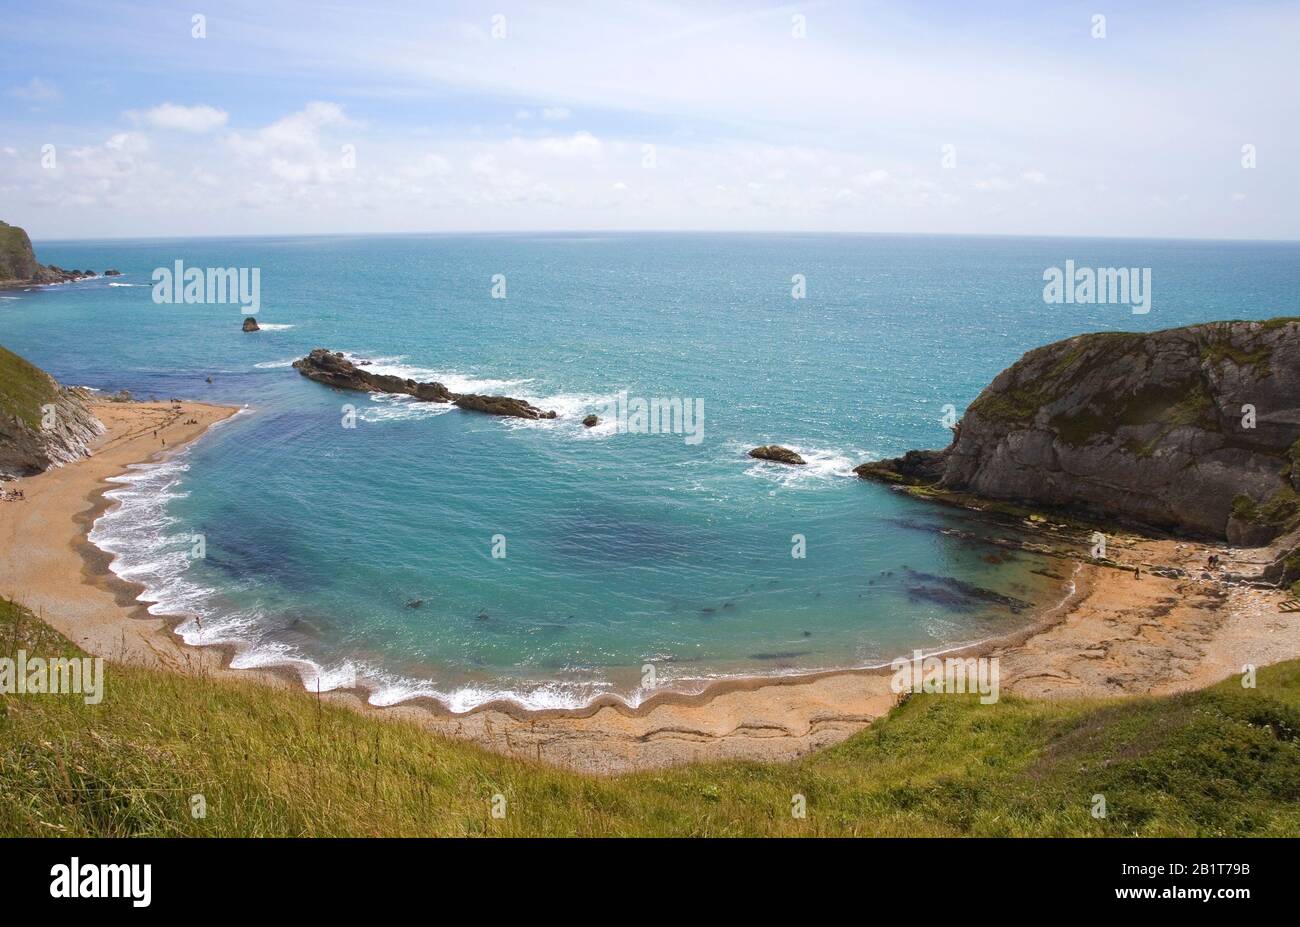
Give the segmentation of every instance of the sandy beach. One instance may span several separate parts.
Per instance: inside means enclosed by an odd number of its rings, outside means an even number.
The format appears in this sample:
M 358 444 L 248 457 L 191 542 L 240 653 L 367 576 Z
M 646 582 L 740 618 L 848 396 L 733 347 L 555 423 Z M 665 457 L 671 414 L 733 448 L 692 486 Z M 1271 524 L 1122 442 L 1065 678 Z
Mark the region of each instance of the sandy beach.
M 1031 697 L 1061 698 L 1164 694 L 1207 685 L 1240 671 L 1245 664 L 1261 665 L 1300 656 L 1300 617 L 1279 612 L 1280 592 L 1226 584 L 1201 570 L 1209 553 L 1218 552 L 1243 572 L 1262 555 L 1188 542 L 1117 537 L 1109 552 L 1120 564 L 1143 566 L 1143 574 L 1075 561 L 1063 562 L 1062 571 L 1073 576 L 1074 592 L 1025 633 L 967 651 L 999 657 L 1003 691 Z M 778 679 L 727 680 L 698 696 L 664 694 L 633 710 L 621 704 L 602 704 L 581 712 L 522 712 L 508 705 L 490 706 L 465 715 L 452 715 L 432 704 L 410 703 L 383 709 L 368 707 L 361 692 L 329 692 L 326 698 L 370 712 L 409 719 L 441 735 L 470 740 L 500 752 L 591 772 L 614 773 L 700 760 L 737 759 L 788 760 L 845 739 L 887 711 L 896 702 L 888 671 L 860 670 Z M 171 621 L 150 615 L 136 598 L 140 590 L 109 572 L 109 557 L 89 543 L 85 533 L 108 506 L 109 477 L 180 448 L 239 410 L 197 403 L 102 403 L 94 408 L 108 429 L 89 459 L 6 485 L 23 491 L 23 500 L 0 502 L 0 593 L 19 601 L 87 651 L 105 658 L 187 673 L 227 674 L 280 686 L 299 687 L 296 674 L 229 670 L 227 651 L 186 647 L 171 631 Z M 1172 580 L 1146 572 L 1151 566 L 1183 566 L 1189 577 Z

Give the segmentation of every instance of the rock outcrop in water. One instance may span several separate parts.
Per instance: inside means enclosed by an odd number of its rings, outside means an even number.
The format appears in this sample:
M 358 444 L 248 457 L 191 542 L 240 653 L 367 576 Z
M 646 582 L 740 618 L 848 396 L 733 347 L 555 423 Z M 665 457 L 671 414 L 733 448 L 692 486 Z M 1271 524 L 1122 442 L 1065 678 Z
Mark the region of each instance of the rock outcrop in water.
M 246 316 L 242 324 L 242 331 L 247 333 L 260 331 L 260 327 L 255 318 L 254 316 Z
M 29 237 L 23 229 L 0 221 L 0 288 L 29 286 L 76 281 L 97 276 L 92 270 L 66 270 L 54 265 L 45 266 L 37 262 Z
M 753 458 L 791 465 L 805 465 L 806 461 L 796 452 L 787 448 L 776 445 L 758 446 L 749 451 L 747 455 Z
M 390 375 L 375 374 L 352 363 L 341 353 L 319 348 L 314 350 L 306 357 L 294 362 L 293 366 L 305 377 L 335 388 L 367 392 L 376 392 L 409 395 L 424 401 L 450 403 L 456 397 L 440 383 L 419 383 L 413 380 Z
M 89 409 L 90 394 L 84 389 L 62 387 L 52 377 L 11 352 L 0 347 L 0 478 L 12 478 L 36 474 L 49 468 L 88 456 L 90 443 L 106 429 Z
M 458 394 L 452 402 L 460 408 L 494 415 L 532 419 L 554 419 L 558 414 L 554 411 L 544 411 L 523 400 L 509 397 L 472 394 Z
M 1058 508 L 1228 540 L 1233 545 L 1259 546 L 1300 529 L 1300 318 L 1281 318 L 1263 322 L 1219 322 L 1149 333 L 1099 333 L 1079 336 L 1035 349 L 997 376 L 969 407 L 948 448 L 940 451 L 912 451 L 902 457 L 865 464 L 855 469 L 860 477 Z
M 319 348 L 314 350 L 306 357 L 294 362 L 293 367 L 306 377 L 332 387 L 351 390 L 409 395 L 421 401 L 452 403 L 464 409 L 502 416 L 537 420 L 557 418 L 556 412 L 542 410 L 523 400 L 501 396 L 490 396 L 468 393 L 454 394 L 439 382 L 422 383 L 411 379 L 372 373 L 351 362 L 341 353 Z

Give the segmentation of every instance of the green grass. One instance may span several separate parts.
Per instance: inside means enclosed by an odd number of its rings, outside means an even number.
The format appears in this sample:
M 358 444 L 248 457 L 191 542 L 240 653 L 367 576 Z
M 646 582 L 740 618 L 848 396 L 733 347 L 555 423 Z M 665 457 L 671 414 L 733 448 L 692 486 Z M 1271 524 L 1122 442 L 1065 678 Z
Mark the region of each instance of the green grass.
M 1205 691 L 1165 699 L 1139 698 L 1101 703 L 1047 703 L 1007 697 L 992 707 L 961 696 L 918 696 L 841 745 L 789 764 L 717 763 L 610 778 L 586 777 L 492 754 L 466 744 L 441 739 L 413 726 L 320 704 L 310 695 L 239 682 L 200 679 L 109 664 L 104 702 L 88 707 L 79 696 L 0 696 L 0 835 L 79 835 L 1300 835 L 1300 665 L 1300 661 L 1263 669 L 1254 691 L 1230 681 Z M 21 609 L 0 599 L 0 653 L 75 654 L 77 649 Z M 205 796 L 208 816 L 196 820 L 189 811 L 191 794 Z M 1105 795 L 1108 813 L 1103 820 L 1091 816 L 1094 794 Z M 793 795 L 806 796 L 806 819 L 791 816 Z M 489 814 L 496 793 L 508 801 L 504 820 Z
M 1002 392 L 984 391 L 967 410 L 1011 430 L 1030 427 L 1042 408 L 1068 395 L 1099 364 L 1115 364 L 1122 358 L 1144 352 L 1149 334 L 1098 332 L 1044 346 L 1028 353 L 1010 369 L 1013 376 Z M 1072 415 L 1056 414 L 1049 423 L 1063 441 L 1073 446 L 1084 446 L 1096 438 L 1112 436 L 1118 427 L 1162 423 L 1158 435 L 1144 444 L 1128 447 L 1138 457 L 1150 456 L 1173 428 L 1192 424 L 1209 431 L 1221 430 L 1212 389 L 1205 370 L 1186 369 L 1176 382 L 1149 386 L 1133 395 L 1097 394 L 1089 405 Z M 1248 351 L 1232 343 L 1232 322 L 1191 325 L 1182 330 L 1197 331 L 1201 359 L 1213 367 L 1233 365 L 1260 379 L 1271 375 L 1271 349 L 1265 346 Z M 1263 330 L 1273 330 L 1297 322 L 1295 317 L 1281 317 L 1260 323 Z M 1045 353 L 1050 357 L 1060 354 L 1056 361 L 1040 371 L 1034 364 Z
M 22 229 L 0 221 L 0 281 L 16 279 L 25 279 L 31 276 L 35 262 L 28 237 Z
M 20 420 L 33 430 L 39 431 L 41 423 L 41 405 L 54 401 L 58 396 L 57 384 L 41 370 L 7 349 L 0 347 L 0 413 Z
M 1262 378 L 1271 375 L 1271 347 L 1260 347 L 1252 351 L 1246 351 L 1233 344 L 1230 339 L 1231 323 L 1210 323 L 1206 326 L 1207 334 L 1206 344 L 1202 348 L 1201 357 L 1217 367 L 1229 362 L 1238 367 L 1248 367 L 1253 368 L 1255 375 Z M 1265 322 L 1263 330 L 1270 330 L 1281 326 Z M 1286 322 L 1286 319 L 1273 319 L 1271 323 Z

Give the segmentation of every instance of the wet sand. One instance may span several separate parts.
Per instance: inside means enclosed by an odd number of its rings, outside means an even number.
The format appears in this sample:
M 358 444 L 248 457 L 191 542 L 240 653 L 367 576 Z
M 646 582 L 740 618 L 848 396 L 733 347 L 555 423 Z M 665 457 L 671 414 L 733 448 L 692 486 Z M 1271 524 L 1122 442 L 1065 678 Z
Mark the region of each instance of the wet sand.
M 1300 616 L 1279 613 L 1280 592 L 1221 584 L 1215 576 L 1167 579 L 1145 571 L 1156 564 L 1200 568 L 1210 552 L 1221 552 L 1241 573 L 1258 564 L 1261 555 L 1184 542 L 1119 537 L 1111 543 L 1110 556 L 1124 564 L 1144 564 L 1143 573 L 1063 560 L 1061 572 L 1074 575 L 1075 592 L 1024 633 L 963 652 L 998 656 L 1002 691 L 1032 697 L 1063 698 L 1175 692 L 1206 685 L 1239 672 L 1244 664 L 1260 665 L 1300 656 Z M 359 691 L 325 693 L 324 698 L 384 717 L 403 717 L 439 734 L 473 741 L 500 752 L 591 772 L 612 773 L 716 759 L 789 760 L 845 739 L 890 709 L 896 701 L 888 670 L 851 670 L 796 677 L 725 680 L 698 696 L 663 694 L 632 710 L 612 700 L 580 712 L 526 712 L 507 704 L 454 716 L 433 702 L 411 702 L 389 708 L 371 708 Z M 25 500 L 0 502 L 0 592 L 23 603 L 88 652 L 114 660 L 180 672 L 253 679 L 278 687 L 302 688 L 296 673 L 230 670 L 228 649 L 187 647 L 170 631 L 174 622 L 150 615 L 136 599 L 141 587 L 121 581 L 109 571 L 109 557 L 85 539 L 92 522 L 111 504 L 102 494 L 116 486 L 106 479 L 185 445 L 238 410 L 196 403 L 102 403 L 94 408 L 109 429 L 89 459 L 6 485 L 24 490 Z

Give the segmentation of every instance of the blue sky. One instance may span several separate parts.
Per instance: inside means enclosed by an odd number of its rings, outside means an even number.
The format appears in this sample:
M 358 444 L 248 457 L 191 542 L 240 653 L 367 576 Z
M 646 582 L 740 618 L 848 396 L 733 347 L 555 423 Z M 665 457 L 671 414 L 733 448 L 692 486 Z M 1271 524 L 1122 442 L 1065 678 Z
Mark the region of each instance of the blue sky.
M 587 229 L 742 229 L 1296 239 L 1300 236 L 1300 64 L 1300 5 L 1293 3 L 967 3 L 963 2 L 635 3 L 210 3 L 44 3 L 6 10 L 0 53 L 0 216 L 40 238 L 448 230 Z M 1242 167 L 1244 145 L 1254 145 L 1255 168 Z M 203 14 L 205 37 L 194 38 L 193 14 Z

